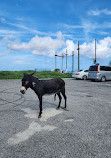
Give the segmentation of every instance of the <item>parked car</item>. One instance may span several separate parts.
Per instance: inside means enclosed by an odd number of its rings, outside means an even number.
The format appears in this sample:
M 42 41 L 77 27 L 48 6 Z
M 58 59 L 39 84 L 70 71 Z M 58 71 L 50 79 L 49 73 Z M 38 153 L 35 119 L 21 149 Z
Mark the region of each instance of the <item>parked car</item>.
M 88 75 L 88 79 L 92 80 L 96 80 L 104 82 L 107 80 L 111 80 L 111 66 L 103 66 L 97 65 L 94 65 L 90 66 Z
M 72 75 L 73 78 L 86 80 L 87 78 L 88 80 L 88 71 L 90 70 L 81 70 L 77 72 L 74 72 Z

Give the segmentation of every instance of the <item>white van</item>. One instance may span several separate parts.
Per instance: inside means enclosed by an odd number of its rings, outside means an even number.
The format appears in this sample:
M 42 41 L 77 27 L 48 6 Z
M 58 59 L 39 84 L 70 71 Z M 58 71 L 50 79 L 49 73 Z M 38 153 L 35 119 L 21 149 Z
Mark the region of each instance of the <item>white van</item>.
M 90 66 L 88 75 L 88 79 L 101 81 L 104 82 L 107 80 L 111 80 L 111 66 L 103 66 L 97 65 L 93 65 L 91 66 Z

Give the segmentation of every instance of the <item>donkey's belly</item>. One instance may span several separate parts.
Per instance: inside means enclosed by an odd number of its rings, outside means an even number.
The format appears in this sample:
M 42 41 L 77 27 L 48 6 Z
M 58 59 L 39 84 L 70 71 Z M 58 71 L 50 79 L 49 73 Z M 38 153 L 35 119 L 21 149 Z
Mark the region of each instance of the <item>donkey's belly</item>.
M 47 89 L 49 90 L 45 91 L 45 94 L 51 94 L 56 93 L 60 90 L 58 89 L 54 89 L 56 90 Z

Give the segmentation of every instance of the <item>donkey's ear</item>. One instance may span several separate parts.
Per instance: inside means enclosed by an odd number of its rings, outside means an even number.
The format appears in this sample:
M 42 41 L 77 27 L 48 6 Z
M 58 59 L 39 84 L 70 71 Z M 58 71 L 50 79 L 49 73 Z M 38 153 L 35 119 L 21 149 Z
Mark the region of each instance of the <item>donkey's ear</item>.
M 35 74 L 33 73 L 31 74 L 29 75 L 32 76 Z
M 26 74 L 27 73 L 23 73 L 25 77 Z
M 26 73 L 22 73 L 25 75 L 23 76 L 27 76 L 27 74 Z
M 30 76 L 34 75 L 36 72 L 36 70 L 34 73 L 30 74 Z

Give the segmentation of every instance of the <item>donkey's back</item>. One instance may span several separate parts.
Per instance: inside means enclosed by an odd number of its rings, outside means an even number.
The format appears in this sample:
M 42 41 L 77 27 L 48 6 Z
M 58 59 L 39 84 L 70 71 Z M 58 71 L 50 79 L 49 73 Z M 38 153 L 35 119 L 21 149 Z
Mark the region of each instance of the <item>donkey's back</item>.
M 41 85 L 45 92 L 46 93 L 50 93 L 48 94 L 52 93 L 55 93 L 60 90 L 64 87 L 65 89 L 65 84 L 64 80 L 63 80 L 60 78 L 56 78 L 54 79 L 44 80 L 40 80 L 40 85 Z

